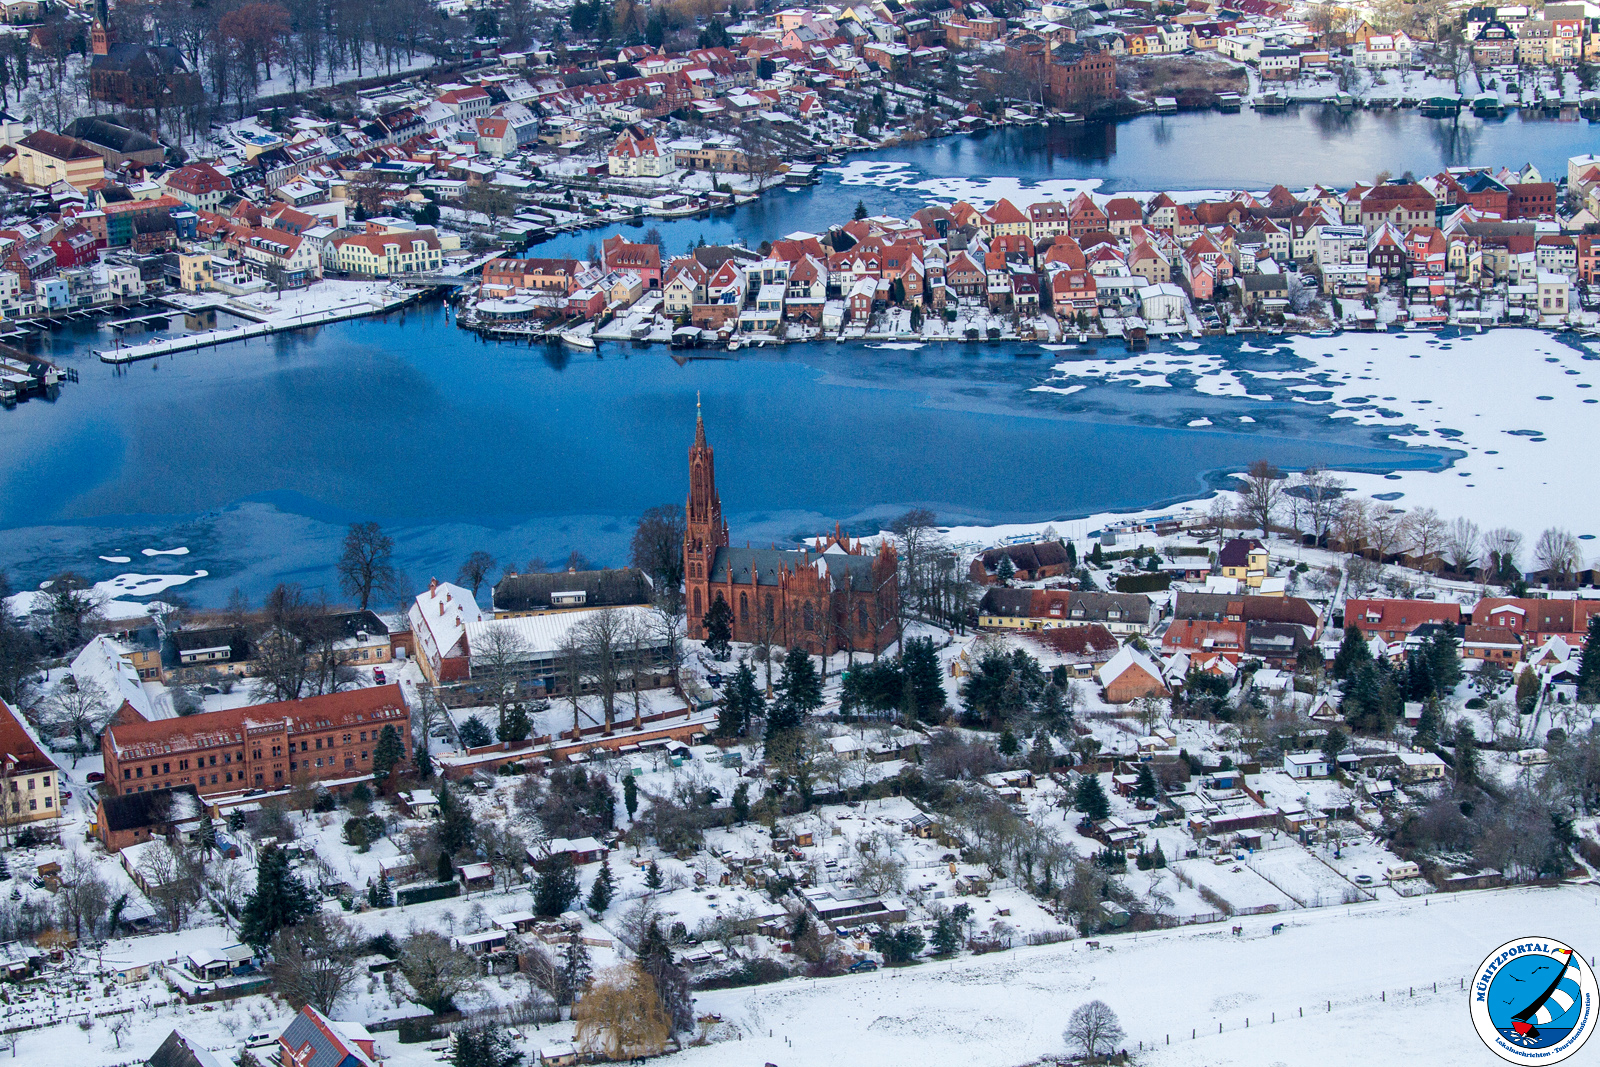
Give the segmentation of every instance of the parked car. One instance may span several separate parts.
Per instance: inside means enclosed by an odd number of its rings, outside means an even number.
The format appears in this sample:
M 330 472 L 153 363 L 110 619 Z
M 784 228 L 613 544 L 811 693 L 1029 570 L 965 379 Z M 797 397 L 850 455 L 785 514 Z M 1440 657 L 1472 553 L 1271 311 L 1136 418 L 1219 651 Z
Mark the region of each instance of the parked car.
M 875 971 L 879 968 L 879 963 L 870 959 L 861 959 L 851 965 L 848 969 L 848 973 L 863 973 Z
M 99 783 L 104 781 L 104 774 L 101 772 L 91 772 L 86 775 L 86 781 L 90 783 Z
M 376 683 L 381 685 L 386 683 L 386 675 L 383 669 L 375 667 L 373 672 Z

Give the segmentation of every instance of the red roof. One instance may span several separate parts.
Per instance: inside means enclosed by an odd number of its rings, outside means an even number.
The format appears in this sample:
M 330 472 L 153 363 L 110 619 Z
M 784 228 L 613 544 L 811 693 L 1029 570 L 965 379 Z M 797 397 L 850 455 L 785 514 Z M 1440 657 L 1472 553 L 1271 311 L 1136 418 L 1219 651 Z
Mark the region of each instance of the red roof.
M 354 690 L 321 696 L 203 713 L 177 718 L 108 726 L 106 739 L 119 758 L 141 758 L 225 744 L 243 743 L 247 726 L 288 723 L 290 732 L 307 732 L 359 724 L 394 722 L 396 712 L 409 715 L 398 683 Z M 5 725 L 0 722 L 0 743 L 6 742 Z

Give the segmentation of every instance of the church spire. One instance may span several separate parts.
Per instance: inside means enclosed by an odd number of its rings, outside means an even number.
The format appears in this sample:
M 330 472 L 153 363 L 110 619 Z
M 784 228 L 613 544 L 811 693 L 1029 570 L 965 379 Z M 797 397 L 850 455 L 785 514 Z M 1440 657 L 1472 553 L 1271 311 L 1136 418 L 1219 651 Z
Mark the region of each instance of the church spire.
M 700 392 L 697 390 L 696 399 L 696 427 L 695 446 L 699 448 L 706 448 L 706 443 L 701 404 Z

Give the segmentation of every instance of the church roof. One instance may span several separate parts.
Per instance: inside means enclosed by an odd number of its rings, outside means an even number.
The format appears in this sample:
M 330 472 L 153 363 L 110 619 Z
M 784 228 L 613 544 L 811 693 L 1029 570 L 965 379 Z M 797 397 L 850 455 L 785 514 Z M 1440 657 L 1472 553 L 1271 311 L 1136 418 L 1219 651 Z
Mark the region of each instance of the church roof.
M 736 584 L 778 585 L 780 572 L 797 572 L 801 567 L 820 565 L 826 567 L 834 589 L 848 588 L 864 592 L 873 590 L 872 557 L 862 554 L 854 555 L 843 552 L 817 552 L 809 550 L 741 547 L 719 547 L 708 572 L 712 583 L 732 582 Z

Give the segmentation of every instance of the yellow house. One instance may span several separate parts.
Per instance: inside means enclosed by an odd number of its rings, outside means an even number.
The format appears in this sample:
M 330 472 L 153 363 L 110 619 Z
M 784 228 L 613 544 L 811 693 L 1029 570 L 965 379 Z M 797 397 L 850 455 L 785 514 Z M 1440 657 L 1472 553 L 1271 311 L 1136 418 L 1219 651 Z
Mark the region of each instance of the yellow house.
M 104 179 L 104 158 L 77 140 L 46 131 L 37 131 L 16 142 L 17 155 L 14 163 L 18 178 L 26 184 L 45 188 L 63 179 L 82 192 Z
M 1269 574 L 1269 554 L 1264 545 L 1257 539 L 1236 538 L 1227 542 L 1219 552 L 1218 564 L 1222 577 L 1236 579 L 1251 589 L 1258 589 Z
M 180 286 L 186 292 L 210 291 L 213 287 L 212 258 L 209 252 L 200 252 L 180 251 L 178 255 Z

